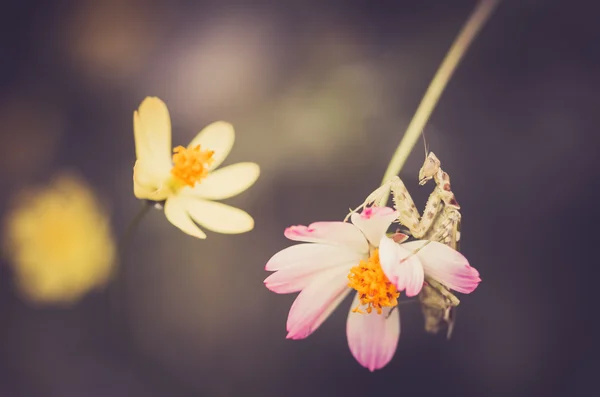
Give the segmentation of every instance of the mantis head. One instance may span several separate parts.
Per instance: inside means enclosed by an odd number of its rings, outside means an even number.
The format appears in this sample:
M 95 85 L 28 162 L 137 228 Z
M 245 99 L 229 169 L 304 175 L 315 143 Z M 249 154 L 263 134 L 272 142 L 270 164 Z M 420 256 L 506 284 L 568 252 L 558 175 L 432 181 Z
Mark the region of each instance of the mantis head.
M 425 161 L 419 172 L 419 184 L 424 185 L 428 181 L 434 177 L 440 168 L 440 162 L 433 152 L 429 152 Z

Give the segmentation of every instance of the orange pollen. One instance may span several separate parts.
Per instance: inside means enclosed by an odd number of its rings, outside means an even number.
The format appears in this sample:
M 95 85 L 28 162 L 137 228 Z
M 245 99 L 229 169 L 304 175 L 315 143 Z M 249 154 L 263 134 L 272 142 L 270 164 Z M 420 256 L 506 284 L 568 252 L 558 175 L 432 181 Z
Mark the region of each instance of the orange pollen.
M 208 175 L 208 168 L 214 160 L 213 157 L 214 151 L 210 150 L 201 150 L 200 145 L 196 145 L 194 148 L 184 148 L 183 146 L 179 146 L 173 149 L 174 154 L 172 155 L 173 167 L 170 172 L 175 178 L 184 184 L 193 187 L 204 178 Z
M 367 313 L 371 313 L 373 309 L 376 309 L 378 314 L 382 314 L 382 307 L 395 307 L 398 303 L 397 299 L 400 294 L 392 283 L 387 278 L 383 272 L 380 263 L 378 249 L 375 249 L 367 260 L 363 260 L 356 266 L 351 269 L 348 276 L 349 282 L 348 286 L 356 290 L 360 299 L 360 304 L 351 311 L 357 313 L 364 313 L 359 307 L 365 304 Z

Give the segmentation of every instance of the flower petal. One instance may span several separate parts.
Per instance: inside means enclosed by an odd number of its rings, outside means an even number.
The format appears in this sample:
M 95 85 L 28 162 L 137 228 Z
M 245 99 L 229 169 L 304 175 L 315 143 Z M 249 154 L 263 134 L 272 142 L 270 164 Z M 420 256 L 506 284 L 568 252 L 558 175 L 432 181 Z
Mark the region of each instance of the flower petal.
M 349 247 L 360 253 L 367 253 L 369 249 L 368 242 L 358 227 L 352 224 L 344 222 L 316 222 L 306 226 L 300 225 L 288 227 L 283 234 L 290 240 L 297 241 L 321 243 L 332 245 L 343 246 Z
M 379 256 L 382 269 L 389 281 L 397 287 L 398 291 L 405 290 L 408 297 L 416 296 L 421 291 L 424 280 L 424 270 L 418 256 L 410 250 L 406 248 L 406 244 L 401 245 L 394 243 L 392 239 L 384 236 L 379 245 Z
M 403 247 L 413 251 L 422 247 L 417 254 L 424 268 L 426 274 L 436 280 L 444 284 L 449 288 L 461 293 L 469 294 L 475 290 L 481 280 L 479 273 L 476 269 L 470 266 L 468 260 L 459 252 L 444 244 L 432 241 L 423 247 L 426 241 L 420 240 L 402 244 Z
M 200 225 L 217 233 L 230 234 L 246 233 L 254 228 L 254 220 L 249 214 L 242 210 L 234 207 L 217 202 L 186 197 L 179 197 L 184 203 L 185 208 L 194 221 Z
M 353 213 L 351 216 L 352 223 L 358 227 L 373 246 L 378 246 L 381 239 L 387 231 L 391 223 L 398 217 L 398 212 L 388 207 L 369 207 L 364 209 L 361 213 Z
M 361 255 L 355 251 L 342 246 L 334 246 L 326 244 L 310 243 L 303 243 L 294 245 L 284 249 L 273 255 L 266 265 L 265 270 L 270 271 L 274 271 L 302 264 L 309 265 L 314 261 L 319 261 L 323 259 L 328 259 L 334 257 L 345 260 L 356 260 L 358 262 L 367 256 Z
M 166 172 L 155 164 L 148 160 L 137 160 L 134 166 L 133 178 L 134 186 L 134 195 L 140 199 L 147 199 L 155 201 L 160 201 L 164 200 L 168 197 L 170 190 L 165 182 L 168 178 L 170 173 L 168 170 Z
M 347 269 L 337 267 L 321 273 L 319 277 L 314 279 L 297 297 L 292 305 L 288 316 L 287 323 L 288 339 L 304 339 L 313 333 L 328 317 L 351 290 L 347 285 Z
M 166 201 L 164 209 L 165 215 L 170 222 L 184 232 L 190 235 L 201 239 L 205 239 L 206 235 L 190 218 L 185 208 L 185 203 L 183 203 L 180 197 L 173 196 L 175 197 L 169 197 Z
M 275 254 L 267 264 L 265 269 L 270 270 L 277 267 L 279 270 L 269 276 L 264 282 L 267 288 L 276 293 L 289 293 L 296 292 L 304 288 L 324 272 L 335 267 L 343 267 L 348 274 L 350 269 L 364 259 L 362 255 L 346 248 L 321 244 L 306 243 L 289 247 Z
M 254 184 L 260 173 L 260 169 L 257 164 L 249 162 L 244 162 L 231 165 L 211 172 L 203 181 L 193 188 L 186 188 L 181 192 L 184 194 L 211 200 L 219 200 L 229 198 L 238 194 L 244 191 Z
M 139 199 L 147 199 L 154 193 L 158 190 L 155 183 L 147 178 L 146 173 L 141 168 L 138 160 L 134 166 L 133 178 L 134 188 L 134 195 Z
M 192 140 L 188 146 L 188 148 L 194 147 L 200 145 L 203 150 L 214 150 L 213 163 L 210 165 L 209 170 L 216 169 L 224 160 L 230 152 L 235 140 L 235 134 L 233 126 L 229 123 L 222 121 L 217 121 L 207 126 Z
M 146 97 L 140 105 L 137 111 L 134 111 L 134 135 L 137 159 L 151 162 L 157 167 L 164 169 L 168 169 L 172 166 L 171 159 L 171 127 L 170 116 L 167 107 L 163 101 L 156 97 Z
M 360 302 L 357 294 L 352 304 L 347 321 L 347 335 L 349 347 L 352 354 L 359 363 L 371 371 L 383 368 L 392 358 L 395 354 L 400 334 L 400 320 L 399 311 L 397 307 L 390 313 L 391 308 L 385 307 L 380 315 L 375 311 L 369 314 L 365 313 L 364 314 L 352 312 L 352 308 L 356 307 Z

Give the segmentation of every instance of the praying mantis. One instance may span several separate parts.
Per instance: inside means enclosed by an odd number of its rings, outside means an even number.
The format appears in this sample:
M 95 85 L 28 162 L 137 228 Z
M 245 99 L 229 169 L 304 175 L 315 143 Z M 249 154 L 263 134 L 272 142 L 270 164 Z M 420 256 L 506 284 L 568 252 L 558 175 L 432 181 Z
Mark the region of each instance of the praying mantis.
M 381 206 L 391 192 L 394 205 L 399 214 L 397 222 L 406 227 L 414 238 L 440 242 L 449 246 L 455 250 L 459 250 L 461 216 L 460 207 L 451 189 L 449 175 L 441 169 L 441 163 L 434 153 L 426 151 L 426 159 L 419 172 L 419 184 L 423 187 L 429 180 L 433 179 L 436 185 L 428 199 L 422 217 L 420 215 L 407 189 L 401 179 L 397 176 L 393 178 L 370 194 L 364 202 L 346 217 L 347 220 L 351 213 L 369 205 Z M 450 339 L 454 327 L 456 307 L 461 301 L 445 286 L 436 280 L 426 277 L 425 282 L 419 296 L 422 310 L 425 320 L 425 330 L 430 333 L 437 334 L 445 323 L 447 327 L 447 339 Z

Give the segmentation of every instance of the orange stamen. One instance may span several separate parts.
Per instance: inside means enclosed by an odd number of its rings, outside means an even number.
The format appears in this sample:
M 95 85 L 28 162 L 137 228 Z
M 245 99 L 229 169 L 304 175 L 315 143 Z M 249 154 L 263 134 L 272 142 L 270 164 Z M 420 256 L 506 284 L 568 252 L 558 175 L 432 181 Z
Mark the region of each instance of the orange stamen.
M 210 150 L 201 150 L 200 145 L 197 145 L 192 148 L 185 148 L 181 145 L 173 149 L 173 168 L 171 169 L 171 173 L 177 180 L 186 185 L 193 187 L 204 178 L 208 175 L 208 168 L 214 160 L 213 157 L 214 151 Z
M 383 272 L 380 265 L 378 249 L 375 249 L 372 253 L 368 260 L 363 260 L 356 266 L 352 268 L 348 276 L 349 282 L 348 286 L 356 290 L 359 296 L 360 304 L 351 311 L 358 313 L 364 313 L 359 307 L 365 304 L 367 313 L 371 313 L 374 308 L 381 315 L 383 307 L 395 307 L 398 303 L 397 299 L 400 294 L 392 283 L 387 278 Z

